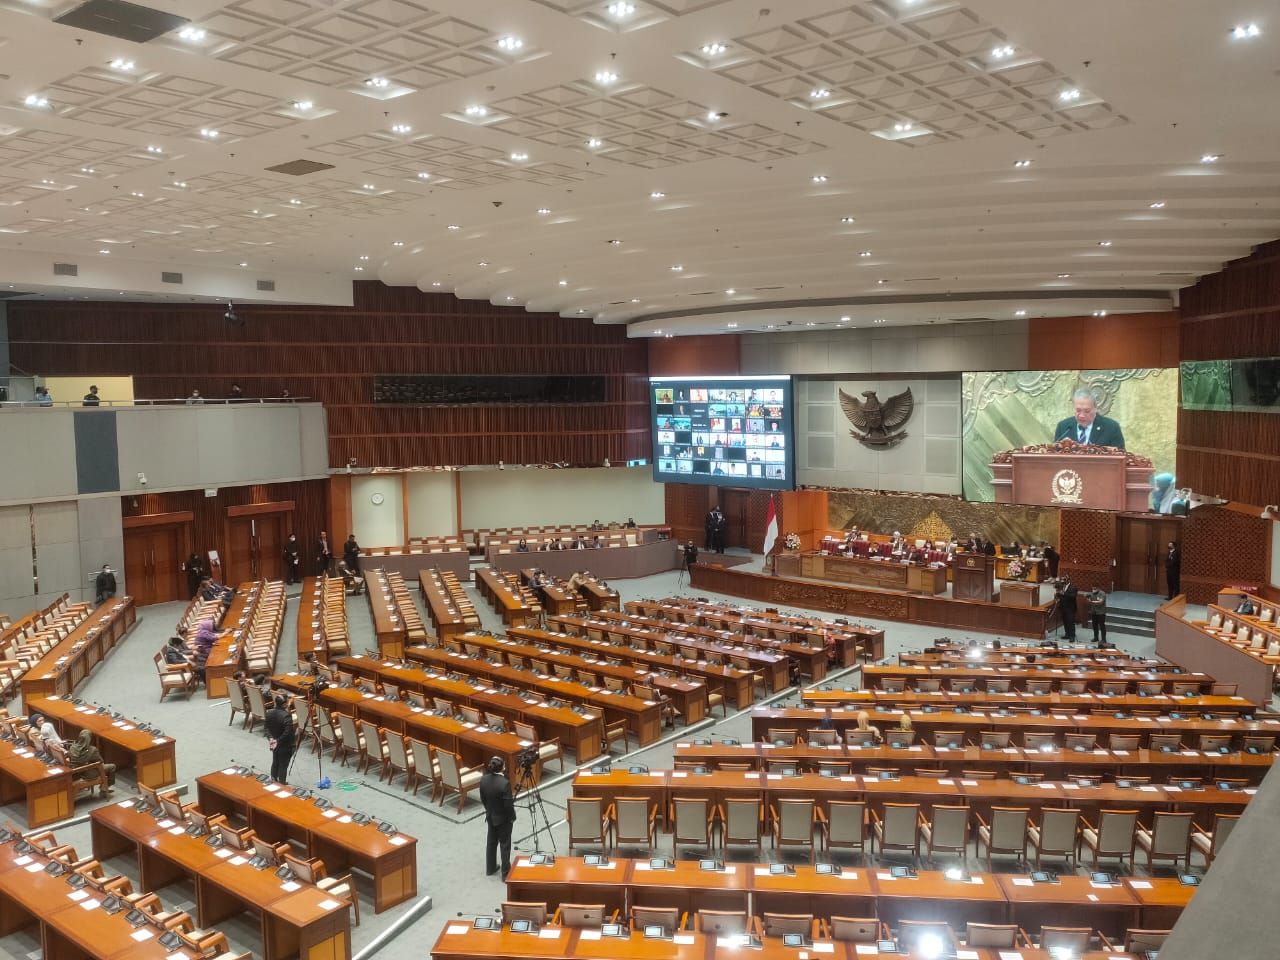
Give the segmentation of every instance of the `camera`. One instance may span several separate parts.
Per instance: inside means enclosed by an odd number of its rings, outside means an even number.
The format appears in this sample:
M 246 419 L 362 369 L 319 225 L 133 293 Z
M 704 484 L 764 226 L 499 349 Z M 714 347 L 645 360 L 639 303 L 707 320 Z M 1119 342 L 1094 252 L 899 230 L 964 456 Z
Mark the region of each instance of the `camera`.
M 686 564 L 692 564 L 697 562 L 698 556 L 698 549 L 695 544 L 690 543 L 683 546 L 683 559 Z
M 536 767 L 540 759 L 538 750 L 536 745 L 522 749 L 515 757 L 517 768 L 523 774 L 529 775 Z

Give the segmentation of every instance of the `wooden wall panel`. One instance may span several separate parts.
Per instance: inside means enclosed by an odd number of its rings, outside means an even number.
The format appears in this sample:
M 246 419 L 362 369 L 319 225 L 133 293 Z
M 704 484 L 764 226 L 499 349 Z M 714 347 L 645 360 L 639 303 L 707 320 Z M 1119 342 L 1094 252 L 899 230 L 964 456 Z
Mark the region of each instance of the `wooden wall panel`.
M 1225 508 L 1206 506 L 1190 511 L 1185 528 L 1182 551 L 1181 588 L 1190 603 L 1203 604 L 1214 601 L 1219 588 L 1225 585 L 1240 585 L 1256 590 L 1269 583 L 1270 521 L 1262 520 L 1259 516 Z
M 683 336 L 670 339 L 652 338 L 648 340 L 648 357 L 650 376 L 689 376 L 734 375 L 741 373 L 740 357 L 741 343 L 740 336 L 736 334 L 707 336 Z
M 1059 572 L 1069 576 L 1082 592 L 1097 587 L 1111 591 L 1114 574 L 1113 559 L 1116 555 L 1116 514 L 1104 511 L 1062 510 L 1060 516 Z
M 237 382 L 249 397 L 278 397 L 284 392 L 323 401 L 329 413 L 329 464 L 342 467 L 354 455 L 362 466 L 455 465 L 567 461 L 574 465 L 599 465 L 605 458 L 618 462 L 651 456 L 647 395 L 648 349 L 645 340 L 627 340 L 625 328 L 509 308 L 367 281 L 354 283 L 354 307 L 237 306 L 243 325 L 226 324 L 222 305 L 23 301 L 9 306 L 12 362 L 40 374 L 132 374 L 137 398 L 183 398 L 195 387 L 208 397 L 225 397 Z M 460 407 L 399 407 L 372 403 L 375 374 L 464 374 L 605 375 L 608 386 L 607 402 L 595 405 Z
M 1152 368 L 1167 368 L 1177 366 L 1179 359 L 1179 313 L 1174 311 L 1151 313 L 1125 314 L 1103 317 L 1034 318 L 1028 325 L 1028 368 L 1038 370 Z
M 224 562 L 230 547 L 225 541 L 225 521 L 228 508 L 287 501 L 294 502 L 293 518 L 294 530 L 302 546 L 304 572 L 311 573 L 311 555 L 320 530 L 330 533 L 330 542 L 335 543 L 330 523 L 329 500 L 329 479 L 219 488 L 216 497 L 206 497 L 203 490 L 181 491 L 122 497 L 122 518 L 130 518 L 186 511 L 194 515 L 192 548 L 206 559 L 208 550 L 217 550 Z
M 672 536 L 682 542 L 692 540 L 701 550 L 704 543 L 704 523 L 706 514 L 714 502 L 712 495 L 714 491 L 711 487 L 689 484 L 668 483 L 664 485 L 665 509 L 665 521 L 672 529 Z

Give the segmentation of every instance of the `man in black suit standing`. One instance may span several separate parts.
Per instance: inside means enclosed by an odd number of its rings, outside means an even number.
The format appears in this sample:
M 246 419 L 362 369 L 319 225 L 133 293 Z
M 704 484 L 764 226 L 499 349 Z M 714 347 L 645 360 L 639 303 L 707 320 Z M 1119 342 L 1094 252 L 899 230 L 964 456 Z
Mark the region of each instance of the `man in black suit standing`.
M 1059 555 L 1055 548 L 1047 542 L 1042 541 L 1041 546 L 1041 554 L 1046 561 L 1048 576 L 1052 579 L 1058 577 Z
M 1166 576 L 1168 592 L 1167 599 L 1171 599 L 1180 593 L 1180 575 L 1181 557 L 1179 545 L 1174 541 L 1170 541 L 1168 547 L 1165 559 Z
M 486 876 L 491 876 L 499 870 L 497 854 L 501 846 L 501 875 L 504 880 L 509 872 L 512 827 L 516 819 L 516 814 L 510 781 L 505 774 L 504 759 L 495 756 L 489 760 L 479 786 L 480 798 L 486 814 L 487 827 L 486 844 Z
M 1077 607 L 1078 589 L 1069 577 L 1064 576 L 1059 582 L 1057 589 L 1057 598 L 1060 605 L 1065 641 L 1074 641 L 1077 615 Z
M 1082 388 L 1075 391 L 1073 395 L 1074 416 L 1063 419 L 1057 425 L 1053 438 L 1055 442 L 1066 439 L 1082 444 L 1113 447 L 1124 449 L 1125 443 L 1120 425 L 1114 420 L 1098 414 L 1096 400 L 1091 391 Z

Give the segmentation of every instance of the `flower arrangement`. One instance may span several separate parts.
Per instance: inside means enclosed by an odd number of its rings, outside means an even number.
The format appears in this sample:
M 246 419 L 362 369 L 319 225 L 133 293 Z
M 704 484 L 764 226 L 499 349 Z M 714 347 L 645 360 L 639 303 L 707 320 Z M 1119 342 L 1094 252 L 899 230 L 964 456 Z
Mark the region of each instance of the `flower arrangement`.
M 784 545 L 787 550 L 792 551 L 798 550 L 801 545 L 801 538 L 796 532 L 788 532 L 784 538 Z
M 1027 573 L 1027 568 L 1025 563 L 1019 559 L 1014 559 L 1009 563 L 1008 570 L 1008 576 L 1012 579 L 1023 579 Z

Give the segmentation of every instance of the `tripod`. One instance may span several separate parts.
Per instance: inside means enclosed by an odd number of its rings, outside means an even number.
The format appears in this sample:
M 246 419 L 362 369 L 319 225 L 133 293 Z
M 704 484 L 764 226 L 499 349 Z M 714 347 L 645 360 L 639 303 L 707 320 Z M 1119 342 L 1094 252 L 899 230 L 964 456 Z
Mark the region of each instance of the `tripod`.
M 556 849 L 550 821 L 546 809 L 534 772 L 537 766 L 536 759 L 533 764 L 521 764 L 517 776 L 514 790 L 516 797 L 520 799 L 532 826 L 531 836 L 535 853 L 541 853 L 541 837 L 545 832 L 554 853 Z
M 682 555 L 682 559 L 680 568 L 677 579 L 677 587 L 682 590 L 687 583 L 689 568 L 689 562 L 687 556 Z
M 293 767 L 298 757 L 298 749 L 308 732 L 312 737 L 314 742 L 317 746 L 317 758 L 318 766 L 317 787 L 324 790 L 330 785 L 323 772 L 323 757 L 325 750 L 325 743 L 322 737 L 317 715 L 317 697 L 313 683 L 308 689 L 308 693 L 306 698 L 307 712 L 303 727 L 296 738 L 295 750 L 290 760 L 288 775 L 291 780 Z

